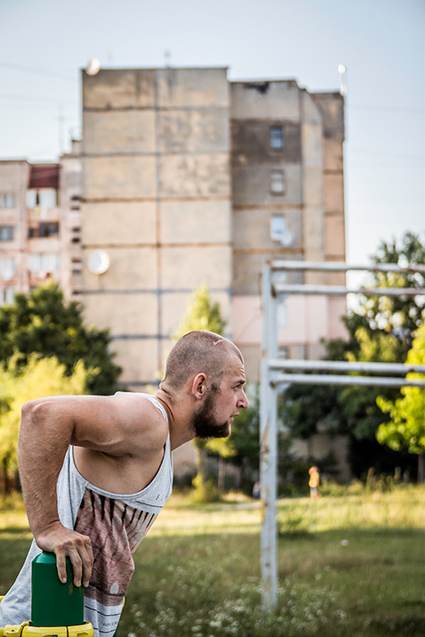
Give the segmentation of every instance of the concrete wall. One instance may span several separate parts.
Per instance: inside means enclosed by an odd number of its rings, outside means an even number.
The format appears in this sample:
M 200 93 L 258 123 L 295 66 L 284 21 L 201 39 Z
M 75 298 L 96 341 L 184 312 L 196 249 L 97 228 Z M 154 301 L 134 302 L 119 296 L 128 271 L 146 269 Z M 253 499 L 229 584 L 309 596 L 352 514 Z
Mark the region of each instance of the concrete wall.
M 344 183 L 343 158 L 343 143 L 345 135 L 344 114 L 344 98 L 338 93 L 313 93 L 312 97 L 321 115 L 323 130 L 323 156 L 324 210 L 325 220 L 324 245 L 325 259 L 333 261 L 345 261 L 346 256 L 345 239 Z M 344 285 L 346 280 L 345 273 L 328 273 L 325 277 L 325 282 L 334 285 Z
M 343 98 L 338 94 L 312 94 L 302 89 L 292 80 L 271 82 L 239 82 L 231 84 L 233 225 L 234 246 L 232 315 L 234 339 L 241 348 L 247 360 L 248 378 L 258 379 L 261 334 L 260 279 L 262 263 L 273 258 L 312 261 L 345 260 L 343 177 L 342 145 L 344 137 L 343 114 Z M 293 296 L 286 301 L 280 312 L 279 344 L 290 357 L 315 358 L 324 354 L 319 339 L 346 337 L 340 318 L 346 311 L 345 299 Z M 345 283 L 345 274 L 301 273 L 292 272 L 281 276 L 286 283 Z M 271 237 L 270 225 L 275 215 L 283 215 L 290 240 L 284 245 Z M 271 149 L 269 141 L 270 128 L 277 125 L 283 126 L 284 147 L 278 150 Z M 271 192 L 270 174 L 277 170 L 283 174 L 284 190 L 278 194 Z
M 123 380 L 136 388 L 154 380 L 193 290 L 205 282 L 227 317 L 229 333 L 246 353 L 253 374 L 258 367 L 261 327 L 258 317 L 261 266 L 264 261 L 274 257 L 314 261 L 345 260 L 343 169 L 342 145 L 344 137 L 343 97 L 335 93 L 312 93 L 300 88 L 294 80 L 227 83 L 226 69 L 104 69 L 94 76 L 83 75 L 83 193 L 83 264 L 95 248 L 107 250 L 111 266 L 105 274 L 94 275 L 84 266 L 84 297 L 87 318 L 111 328 L 118 360 L 125 368 Z M 279 329 L 279 343 L 290 355 L 317 356 L 321 353 L 320 338 L 345 335 L 338 319 L 346 310 L 343 299 L 293 299 L 288 302 L 287 323 Z M 344 283 L 345 274 L 295 273 L 286 274 L 286 282 Z M 276 216 L 285 218 L 286 241 L 271 237 L 271 226 Z M 270 145 L 270 128 L 281 125 L 285 142 L 281 149 Z M 279 193 L 272 185 L 277 173 L 284 186 Z M 312 313 L 299 321 L 299 312 Z
M 118 363 L 124 367 L 123 381 L 136 389 L 155 382 L 166 352 L 171 347 L 171 336 L 178 326 L 193 291 L 202 283 L 207 284 L 214 300 L 219 300 L 225 314 L 229 317 L 232 262 L 229 154 L 229 99 L 226 69 L 147 69 L 143 70 L 105 70 L 92 77 L 83 74 L 83 134 L 84 190 L 83 223 L 84 297 L 87 319 L 110 326 Z M 108 251 L 111 266 L 104 275 L 91 274 L 86 264 L 92 251 L 99 248 Z

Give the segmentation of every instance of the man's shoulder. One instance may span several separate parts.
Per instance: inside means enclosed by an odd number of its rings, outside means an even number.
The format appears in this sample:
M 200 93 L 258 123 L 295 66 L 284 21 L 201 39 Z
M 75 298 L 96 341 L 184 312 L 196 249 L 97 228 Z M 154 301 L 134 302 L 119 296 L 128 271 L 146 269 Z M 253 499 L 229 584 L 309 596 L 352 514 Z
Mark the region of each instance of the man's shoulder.
M 150 434 L 159 441 L 168 436 L 168 424 L 167 413 L 159 401 L 154 397 L 147 394 L 131 392 L 118 392 L 114 397 L 117 402 L 118 408 L 122 413 L 123 420 L 128 428 L 139 433 Z
M 117 391 L 113 396 L 126 397 L 130 397 L 130 401 L 136 399 L 138 403 L 141 408 L 145 407 L 150 404 L 167 420 L 168 420 L 167 412 L 161 400 L 160 400 L 155 396 L 151 394 L 139 392 L 129 392 Z

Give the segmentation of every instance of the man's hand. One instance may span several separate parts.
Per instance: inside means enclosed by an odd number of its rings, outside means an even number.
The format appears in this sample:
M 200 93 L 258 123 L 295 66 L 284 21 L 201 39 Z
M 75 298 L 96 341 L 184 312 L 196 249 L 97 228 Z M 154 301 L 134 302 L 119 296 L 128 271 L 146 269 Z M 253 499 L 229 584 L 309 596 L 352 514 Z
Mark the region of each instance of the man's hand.
M 36 543 L 39 548 L 47 552 L 54 553 L 56 556 L 58 576 L 62 583 L 66 583 L 67 579 L 66 570 L 66 557 L 68 556 L 71 562 L 73 573 L 73 582 L 75 586 L 80 587 L 82 582 L 84 587 L 88 586 L 91 575 L 93 564 L 93 556 L 90 538 L 64 527 L 59 522 L 52 524 L 40 534 L 36 538 Z

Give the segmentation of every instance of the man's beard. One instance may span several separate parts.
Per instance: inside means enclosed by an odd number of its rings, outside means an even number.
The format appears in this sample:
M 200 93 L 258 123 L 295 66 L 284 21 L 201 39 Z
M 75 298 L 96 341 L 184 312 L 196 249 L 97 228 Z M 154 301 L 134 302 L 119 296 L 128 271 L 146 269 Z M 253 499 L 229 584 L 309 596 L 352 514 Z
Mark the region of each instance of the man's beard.
M 210 438 L 224 438 L 230 436 L 230 425 L 227 420 L 224 424 L 218 423 L 214 415 L 215 396 L 218 392 L 218 390 L 212 387 L 210 392 L 201 406 L 194 415 L 192 421 L 192 426 L 195 432 L 195 436 L 203 439 Z

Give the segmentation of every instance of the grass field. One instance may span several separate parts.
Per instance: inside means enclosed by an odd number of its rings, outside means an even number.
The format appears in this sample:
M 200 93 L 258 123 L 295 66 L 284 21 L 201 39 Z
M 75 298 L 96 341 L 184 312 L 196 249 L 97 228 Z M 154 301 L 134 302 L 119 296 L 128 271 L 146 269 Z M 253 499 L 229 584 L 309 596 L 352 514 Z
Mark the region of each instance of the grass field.
M 260 538 L 261 509 L 258 502 L 230 496 L 227 502 L 212 505 L 194 506 L 183 496 L 173 496 L 135 555 L 136 571 L 126 597 L 126 603 L 118 633 L 119 637 L 263 637 L 355 637 L 423 637 L 425 633 L 425 538 L 424 533 L 425 487 L 398 487 L 386 493 L 368 493 L 363 489 L 332 491 L 315 502 L 305 498 L 282 499 L 278 504 L 280 530 L 278 552 L 279 591 L 277 612 L 267 615 L 261 611 Z M 23 509 L 19 507 L 0 509 L 0 589 L 7 590 L 20 568 L 30 541 Z

